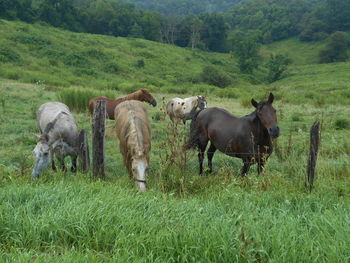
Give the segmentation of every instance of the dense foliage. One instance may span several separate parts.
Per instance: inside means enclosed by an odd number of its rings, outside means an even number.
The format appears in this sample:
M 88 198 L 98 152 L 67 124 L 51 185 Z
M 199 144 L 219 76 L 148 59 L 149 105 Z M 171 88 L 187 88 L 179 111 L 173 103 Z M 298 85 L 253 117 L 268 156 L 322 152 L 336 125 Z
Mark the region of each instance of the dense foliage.
M 318 40 L 324 38 L 328 34 L 338 30 L 346 31 L 350 29 L 350 1 L 336 0 L 295 0 L 291 1 L 287 0 L 250 0 L 252 1 L 241 2 L 225 13 L 232 28 L 244 30 L 255 29 L 259 30 L 260 34 L 260 42 L 267 43 L 299 35 L 301 40 L 305 41 Z
M 335 31 L 345 31 L 350 29 L 350 2 L 341 0 L 272 0 L 228 1 L 209 0 L 188 2 L 190 0 L 174 1 L 141 1 L 132 0 L 140 7 L 156 10 L 168 15 L 136 8 L 134 4 L 121 2 L 114 0 L 0 0 L 0 18 L 10 19 L 18 19 L 28 22 L 42 21 L 54 26 L 75 31 L 126 37 L 135 37 L 188 47 L 221 52 L 227 52 L 233 49 L 229 32 L 239 30 L 243 31 L 254 30 L 258 33 L 258 41 L 262 43 L 268 43 L 298 35 L 302 41 L 311 41 L 323 39 Z M 224 13 L 216 13 L 210 11 L 222 11 L 229 5 L 234 5 Z
M 325 63 L 338 62 L 346 61 L 348 59 L 347 48 L 348 43 L 347 42 L 346 34 L 342 32 L 337 31 L 331 35 L 330 41 L 326 47 L 325 49 L 321 50 L 319 54 L 320 60 L 321 63 Z
M 138 8 L 152 10 L 168 15 L 179 15 L 179 16 L 192 14 L 196 14 L 218 12 L 222 12 L 228 9 L 243 0 L 121 0 L 124 2 L 134 3 Z

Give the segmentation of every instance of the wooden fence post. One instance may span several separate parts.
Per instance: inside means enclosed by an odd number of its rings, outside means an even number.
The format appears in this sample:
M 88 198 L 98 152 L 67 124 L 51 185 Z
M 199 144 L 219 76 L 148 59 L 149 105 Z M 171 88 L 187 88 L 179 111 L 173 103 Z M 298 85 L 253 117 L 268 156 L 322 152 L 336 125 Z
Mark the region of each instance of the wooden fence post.
M 320 137 L 319 133 L 320 121 L 316 121 L 312 126 L 310 130 L 310 150 L 308 158 L 307 173 L 305 185 L 311 193 L 312 187 L 313 189 L 313 184 L 315 177 L 315 171 L 317 159 L 318 149 L 319 147 Z
M 89 170 L 90 166 L 90 160 L 89 151 L 88 140 L 87 131 L 84 129 L 82 129 L 79 134 L 79 139 L 78 137 L 79 145 L 79 153 L 81 161 L 81 166 L 80 164 L 81 169 L 83 172 L 87 172 Z
M 92 125 L 93 135 L 92 139 L 93 149 L 92 153 L 93 157 L 93 177 L 105 178 L 104 169 L 104 149 L 105 129 L 106 107 L 106 101 L 97 100 L 94 104 L 93 121 Z

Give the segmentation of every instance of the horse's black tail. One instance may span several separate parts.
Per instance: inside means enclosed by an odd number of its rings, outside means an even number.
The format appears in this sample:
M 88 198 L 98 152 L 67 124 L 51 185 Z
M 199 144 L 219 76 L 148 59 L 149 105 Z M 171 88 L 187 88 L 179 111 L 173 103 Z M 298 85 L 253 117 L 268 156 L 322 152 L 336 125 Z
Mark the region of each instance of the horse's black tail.
M 187 150 L 192 149 L 199 145 L 199 136 L 200 132 L 199 127 L 196 127 L 196 120 L 198 116 L 198 114 L 202 111 L 198 111 L 192 116 L 192 120 L 190 126 L 190 134 L 187 143 L 184 145 L 184 149 Z

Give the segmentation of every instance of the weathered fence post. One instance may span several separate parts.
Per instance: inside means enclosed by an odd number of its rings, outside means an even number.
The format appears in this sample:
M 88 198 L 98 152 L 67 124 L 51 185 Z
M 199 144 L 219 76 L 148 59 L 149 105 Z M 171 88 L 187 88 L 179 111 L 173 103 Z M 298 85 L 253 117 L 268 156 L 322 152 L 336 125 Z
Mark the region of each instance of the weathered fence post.
M 104 169 L 104 150 L 105 128 L 106 106 L 106 101 L 97 100 L 94 104 L 93 121 L 92 125 L 93 135 L 92 139 L 93 149 L 92 153 L 93 157 L 93 173 L 94 177 L 105 178 Z
M 81 160 L 81 169 L 83 172 L 87 172 L 89 170 L 90 166 L 90 160 L 89 151 L 88 140 L 87 131 L 84 129 L 82 129 L 79 134 L 79 139 L 78 137 L 79 145 L 79 152 Z
M 309 190 L 311 192 L 312 189 L 315 176 L 315 171 L 318 151 L 320 139 L 319 129 L 320 125 L 320 121 L 316 121 L 312 126 L 310 130 L 310 150 L 308 158 L 307 173 L 305 185 Z

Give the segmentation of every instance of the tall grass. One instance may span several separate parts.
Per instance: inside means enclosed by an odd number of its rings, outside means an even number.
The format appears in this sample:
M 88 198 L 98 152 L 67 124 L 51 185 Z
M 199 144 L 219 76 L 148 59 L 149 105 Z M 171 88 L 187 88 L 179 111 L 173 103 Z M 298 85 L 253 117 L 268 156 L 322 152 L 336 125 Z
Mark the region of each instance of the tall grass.
M 62 89 L 58 91 L 57 96 L 59 101 L 67 105 L 70 109 L 75 111 L 78 112 L 86 112 L 88 109 L 88 101 L 93 98 L 99 96 L 106 96 L 106 97 L 114 99 L 116 95 L 116 92 L 111 90 L 106 90 L 100 91 L 88 89 L 76 88 L 65 88 L 67 89 Z

